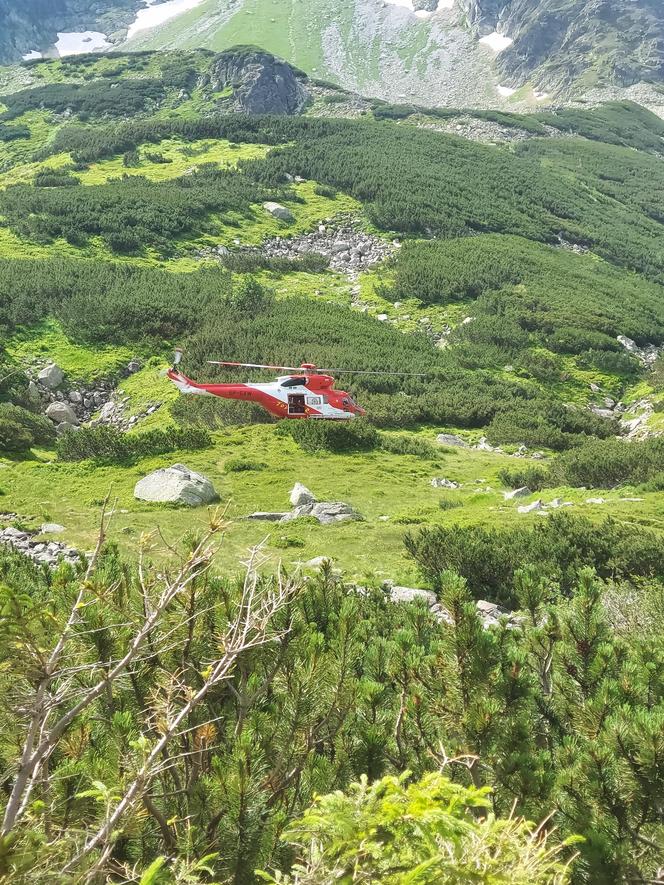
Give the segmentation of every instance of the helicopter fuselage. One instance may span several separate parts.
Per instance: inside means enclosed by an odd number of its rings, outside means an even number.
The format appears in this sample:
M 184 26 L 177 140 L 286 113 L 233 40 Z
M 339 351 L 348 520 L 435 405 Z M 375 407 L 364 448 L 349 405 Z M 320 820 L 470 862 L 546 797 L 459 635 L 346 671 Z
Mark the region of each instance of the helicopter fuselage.
M 308 373 L 300 375 L 286 375 L 266 383 L 200 383 L 193 381 L 173 366 L 167 373 L 170 379 L 183 394 L 205 395 L 256 403 L 276 417 L 284 419 L 310 419 L 349 420 L 367 413 L 355 403 L 349 393 L 334 389 L 334 378 L 329 375 Z

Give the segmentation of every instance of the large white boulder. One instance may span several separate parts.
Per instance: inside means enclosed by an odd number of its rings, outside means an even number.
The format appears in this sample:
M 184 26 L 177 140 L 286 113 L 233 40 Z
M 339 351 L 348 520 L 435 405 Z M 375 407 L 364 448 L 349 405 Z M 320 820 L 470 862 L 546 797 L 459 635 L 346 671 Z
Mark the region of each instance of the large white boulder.
M 306 487 L 301 482 L 296 482 L 290 493 L 290 502 L 295 508 L 303 505 L 313 504 L 317 502 L 316 496 Z
M 465 440 L 458 436 L 453 434 L 448 434 L 442 433 L 437 436 L 436 440 L 439 444 L 447 446 L 468 447 L 468 443 Z
M 205 476 L 194 471 L 182 464 L 175 464 L 170 467 L 158 469 L 137 482 L 134 491 L 134 495 L 137 499 L 152 502 L 175 503 L 196 506 L 214 501 L 218 496 L 211 481 Z
M 78 419 L 74 410 L 68 403 L 57 401 L 50 404 L 46 410 L 46 415 L 56 424 L 66 423 L 70 425 L 78 425 Z
M 41 384 L 49 389 L 54 390 L 58 388 L 64 379 L 64 373 L 62 369 L 54 363 L 50 363 L 38 373 L 38 380 Z
M 273 217 L 286 222 L 290 222 L 294 220 L 294 216 L 290 209 L 276 202 L 271 201 L 263 202 L 263 208 Z
M 544 506 L 542 500 L 538 499 L 530 504 L 524 505 L 518 507 L 518 512 L 522 514 L 527 514 L 529 513 L 543 510 Z

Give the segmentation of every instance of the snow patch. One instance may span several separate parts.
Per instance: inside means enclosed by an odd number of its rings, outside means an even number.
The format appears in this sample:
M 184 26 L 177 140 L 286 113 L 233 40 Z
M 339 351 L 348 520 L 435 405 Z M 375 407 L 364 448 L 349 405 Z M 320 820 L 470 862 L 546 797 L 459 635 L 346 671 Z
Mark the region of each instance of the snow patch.
M 31 50 L 31 51 L 23 55 L 22 59 L 26 61 L 31 60 L 43 58 L 41 52 L 35 50 Z
M 505 86 L 499 85 L 496 87 L 498 94 L 504 97 L 509 97 L 515 94 L 517 90 L 516 88 L 507 87 Z
M 398 6 L 406 9 L 413 13 L 417 17 L 421 19 L 426 19 L 432 16 L 432 12 L 425 10 L 415 10 L 412 0 L 385 0 L 390 5 Z M 442 0 L 442 1 L 446 7 L 448 4 L 449 0 Z M 452 0 L 449 5 L 453 5 L 454 0 Z
M 170 0 L 157 4 L 157 0 L 145 0 L 146 6 L 137 12 L 136 18 L 129 27 L 127 34 L 128 39 L 141 31 L 153 28 L 175 17 L 200 5 L 203 0 Z
M 501 52 L 513 44 L 513 39 L 494 31 L 494 32 L 481 38 L 479 42 L 488 46 L 497 53 Z
M 58 40 L 54 46 L 59 56 L 65 56 L 81 54 L 111 48 L 112 44 L 107 39 L 106 35 L 100 32 L 88 31 L 84 32 L 57 32 Z

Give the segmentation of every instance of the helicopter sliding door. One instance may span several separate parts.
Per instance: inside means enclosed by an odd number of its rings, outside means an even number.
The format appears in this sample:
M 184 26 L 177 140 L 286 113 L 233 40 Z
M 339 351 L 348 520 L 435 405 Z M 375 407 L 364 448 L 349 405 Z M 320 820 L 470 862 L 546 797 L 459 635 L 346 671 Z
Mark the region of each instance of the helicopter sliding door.
M 288 394 L 288 415 L 302 415 L 306 414 L 305 394 Z

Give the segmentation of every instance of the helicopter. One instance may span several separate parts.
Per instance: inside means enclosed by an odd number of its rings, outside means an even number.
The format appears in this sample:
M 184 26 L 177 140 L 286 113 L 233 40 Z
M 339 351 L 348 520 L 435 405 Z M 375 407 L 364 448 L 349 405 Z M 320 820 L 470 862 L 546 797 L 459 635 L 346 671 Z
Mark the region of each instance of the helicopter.
M 199 383 L 187 377 L 178 369 L 183 353 L 181 349 L 176 349 L 173 366 L 167 371 L 167 376 L 183 394 L 208 395 L 258 404 L 274 416 L 281 419 L 349 420 L 366 415 L 366 411 L 357 404 L 348 392 L 335 389 L 333 372 L 363 375 L 405 375 L 424 377 L 425 373 L 390 372 L 335 369 L 320 369 L 312 363 L 302 363 L 299 367 L 211 360 L 207 364 L 232 368 L 260 369 L 286 373 L 267 383 Z

